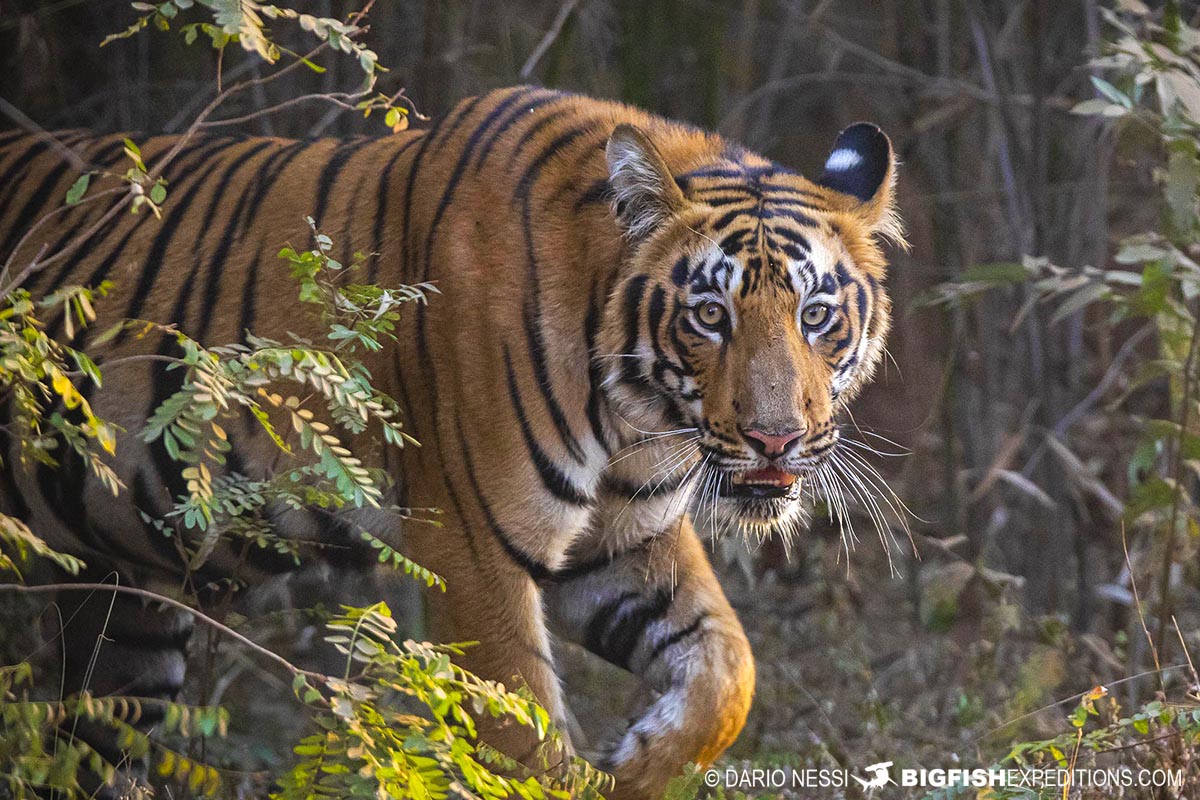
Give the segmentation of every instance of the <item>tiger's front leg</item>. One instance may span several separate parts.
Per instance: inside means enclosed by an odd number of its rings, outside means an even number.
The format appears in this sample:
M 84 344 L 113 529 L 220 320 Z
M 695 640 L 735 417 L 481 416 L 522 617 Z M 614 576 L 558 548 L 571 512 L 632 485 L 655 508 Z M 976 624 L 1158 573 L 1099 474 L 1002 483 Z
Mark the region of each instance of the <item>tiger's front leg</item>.
M 718 582 L 690 520 L 685 516 L 673 527 L 612 558 L 605 553 L 580 554 L 547 590 L 547 609 L 556 631 L 614 664 L 639 675 L 656 697 L 633 717 L 627 731 L 598 765 L 617 776 L 616 791 L 609 796 L 618 800 L 658 798 L 666 785 L 689 761 L 708 766 L 735 740 L 746 720 L 754 689 L 754 662 L 746 636 Z
M 542 591 L 532 578 L 505 553 L 495 537 L 478 528 L 479 520 L 466 520 L 453 514 L 454 504 L 447 499 L 441 507 L 451 510 L 441 516 L 441 527 L 415 526 L 406 533 L 410 551 L 417 562 L 441 576 L 446 582 L 445 592 L 432 591 L 429 596 L 431 633 L 436 641 L 474 642 L 456 662 L 479 677 L 501 682 L 510 690 L 526 686 L 559 726 L 565 717 L 561 688 L 555 671 L 542 606 Z M 570 742 L 562 730 L 562 747 L 553 747 L 538 737 L 533 728 L 479 713 L 476 717 L 480 739 L 536 772 L 555 773 L 570 755 Z M 471 544 L 458 549 L 446 545 L 454 537 L 461 537 Z

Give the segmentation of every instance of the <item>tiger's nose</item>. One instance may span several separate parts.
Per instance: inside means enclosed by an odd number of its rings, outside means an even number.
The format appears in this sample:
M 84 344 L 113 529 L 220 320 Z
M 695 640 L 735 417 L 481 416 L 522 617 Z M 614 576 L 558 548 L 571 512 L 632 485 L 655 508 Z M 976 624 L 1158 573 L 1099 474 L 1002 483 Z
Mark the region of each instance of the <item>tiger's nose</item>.
M 769 433 L 753 428 L 748 428 L 741 431 L 746 440 L 754 450 L 765 457 L 773 459 L 783 456 L 799 442 L 804 433 L 803 429 L 792 430 L 779 433 Z

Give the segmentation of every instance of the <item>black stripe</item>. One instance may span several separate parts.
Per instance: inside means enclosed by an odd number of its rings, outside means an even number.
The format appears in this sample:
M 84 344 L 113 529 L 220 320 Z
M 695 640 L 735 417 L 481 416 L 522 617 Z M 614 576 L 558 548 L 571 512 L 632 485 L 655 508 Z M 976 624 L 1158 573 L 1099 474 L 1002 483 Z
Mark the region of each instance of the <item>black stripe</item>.
M 157 473 L 157 484 L 165 487 L 172 502 L 188 496 L 187 483 L 181 473 L 185 465 L 174 461 L 167 452 L 161 438 L 150 444 L 152 462 Z M 168 371 L 168 363 L 158 360 L 152 364 L 152 390 L 149 404 L 143 416 L 148 419 L 159 406 L 181 389 L 187 372 L 182 369 Z M 159 355 L 169 355 L 174 348 L 174 339 L 164 335 L 157 351 Z
M 0 220 L 2 222 L 9 206 L 20 193 L 22 186 L 20 179 L 32 168 L 36 158 L 49 147 L 48 143 L 42 140 L 37 140 L 21 152 L 15 153 L 11 164 L 0 177 Z
M 451 113 L 434 124 L 420 141 L 421 143 L 414 157 L 412 165 L 408 173 L 404 196 L 402 229 L 404 236 L 402 274 L 407 281 L 415 265 L 418 254 L 416 248 L 416 226 L 412 224 L 413 206 L 420 169 L 428 150 L 438 137 L 442 126 L 449 124 L 449 127 L 443 136 L 443 140 L 453 134 L 462 123 L 467 115 L 482 98 L 475 98 L 470 104 L 457 106 Z M 423 327 L 424 323 L 423 305 L 418 310 L 418 328 Z M 410 280 L 409 282 L 422 282 L 428 280 L 428 274 L 424 274 L 417 280 Z
M 121 240 L 81 285 L 95 286 L 107 278 L 108 274 L 116 264 L 135 235 L 147 219 L 153 218 L 151 214 L 143 212 L 139 215 L 134 223 L 129 226 Z M 203 139 L 181 152 L 174 163 L 179 164 L 179 158 L 193 154 L 197 155 L 194 162 L 188 162 L 188 169 L 198 166 L 202 162 L 214 151 L 225 147 L 228 143 L 228 139 L 218 139 L 208 140 Z M 68 264 L 64 265 L 63 270 L 71 270 L 78 261 L 91 257 L 94 253 L 90 248 L 79 247 L 76 258 L 70 259 Z M 52 337 L 56 336 L 61 323 L 61 317 L 48 324 L 47 331 Z M 206 176 L 200 172 L 191 172 L 195 177 L 194 183 L 200 183 Z M 193 187 L 189 187 L 184 196 L 190 196 Z M 176 191 L 183 191 L 183 186 L 175 186 Z M 127 312 L 125 316 L 134 316 Z
M 585 319 L 585 343 L 589 358 L 588 369 L 589 392 L 586 404 L 586 413 L 593 436 L 607 453 L 611 453 L 601 413 L 603 370 L 597 352 L 597 340 L 602 311 L 594 290 L 590 295 L 588 312 Z
M 393 347 L 393 369 L 391 377 L 395 380 L 399 395 L 398 400 L 402 408 L 405 418 L 404 420 L 410 428 L 412 437 L 418 441 L 422 440 L 417 418 L 414 412 L 414 408 L 408 394 L 404 377 L 405 369 L 401 364 L 401 348 Z
M 54 448 L 59 453 L 57 466 L 39 462 L 35 471 L 37 486 L 43 501 L 64 528 L 85 540 L 89 532 L 88 519 L 82 502 L 87 474 L 86 466 L 80 456 L 63 441 Z M 59 400 L 49 411 L 59 412 L 70 423 L 77 425 L 84 424 L 81 408 L 65 409 Z M 78 392 L 88 401 L 95 387 L 90 380 L 84 379 L 85 383 L 80 387 L 76 381 Z
M 206 182 L 210 177 L 207 170 L 196 169 L 197 180 L 185 191 L 177 191 L 175 201 L 169 212 L 164 218 L 148 252 L 142 259 L 142 271 L 139 277 L 136 290 L 126 310 L 126 316 L 135 319 L 139 318 L 156 283 L 157 276 L 170 259 L 166 258 L 169 251 L 173 253 L 170 247 L 186 221 L 189 210 L 199 194 L 196 190 L 199 184 Z M 116 338 L 118 343 L 124 340 L 128 334 L 126 330 Z M 222 145 L 221 150 L 223 156 L 229 153 L 229 149 Z
M 411 138 L 400 146 L 381 171 L 379 192 L 376 203 L 376 210 L 373 228 L 373 238 L 372 253 L 368 267 L 368 283 L 374 283 L 378 280 L 379 260 L 382 254 L 384 225 L 387 219 L 387 214 L 391 209 L 389 201 L 390 187 L 393 171 L 398 160 L 414 145 L 423 139 L 423 135 L 418 135 Z
M 475 171 L 479 172 L 496 144 L 507 130 L 516 122 L 525 118 L 538 108 L 565 97 L 562 93 L 542 89 L 532 90 L 523 87 L 516 90 L 515 94 L 518 98 L 528 101 L 517 106 L 498 124 L 490 137 L 483 145 L 475 164 Z
M 638 592 L 632 591 L 626 591 L 599 607 L 592 616 L 585 629 L 582 643 L 590 652 L 598 653 L 604 648 L 604 639 L 612 619 L 626 604 L 637 600 L 640 596 Z
M 596 180 L 585 189 L 579 196 L 576 201 L 575 210 L 577 212 L 587 205 L 603 202 L 608 202 L 611 196 L 611 188 L 607 178 L 601 178 Z
M 170 497 L 164 487 L 158 485 L 159 500 L 154 497 L 155 492 L 145 470 L 139 469 L 134 477 L 133 488 L 133 500 L 136 508 L 147 515 L 161 519 L 171 508 Z M 151 526 L 145 526 L 136 533 L 147 540 L 165 564 L 174 567 L 182 567 L 182 558 L 175 545 L 173 531 L 168 527 L 164 533 Z M 138 561 L 145 561 L 144 554 Z
M 522 157 L 525 147 L 535 138 L 538 133 L 560 119 L 569 115 L 569 111 L 565 109 L 556 109 L 540 117 L 525 130 L 510 149 L 508 164 L 508 168 L 512 169 Z
M 265 197 L 292 161 L 311 146 L 313 142 L 297 142 L 275 154 L 264 163 L 255 179 L 255 190 L 242 211 L 242 217 L 236 231 L 227 231 L 221 246 L 226 247 L 224 239 L 230 242 L 238 240 L 244 232 L 250 228 L 264 204 Z M 265 242 L 261 242 L 254 256 L 246 268 L 247 276 L 242 293 L 242 308 L 237 335 L 240 342 L 247 331 L 253 329 L 256 319 L 257 303 L 258 275 Z
M 589 622 L 585 634 L 585 645 L 593 652 L 615 665 L 628 670 L 631 657 L 639 645 L 648 626 L 666 615 L 673 601 L 673 593 L 666 589 L 660 589 L 645 603 L 628 610 L 631 600 L 640 597 L 636 592 L 627 592 L 599 609 Z
M 516 92 L 490 112 L 471 134 L 454 167 L 444 189 L 426 235 L 423 274 L 428 276 L 430 272 L 430 262 L 433 256 L 434 244 L 442 217 L 451 204 L 456 189 L 482 137 L 486 132 L 489 125 L 505 110 L 521 97 L 521 92 Z M 469 113 L 474 107 L 473 103 L 463 114 Z M 476 103 L 481 99 L 477 98 Z
M 582 506 L 587 504 L 589 498 L 583 492 L 572 484 L 566 476 L 546 455 L 539 444 L 532 430 L 524 408 L 513 367 L 510 352 L 506 345 L 504 355 L 509 396 L 523 436 L 527 449 L 545 487 L 553 496 L 562 501 L 573 505 Z
M 170 631 L 138 629 L 114 630 L 109 627 L 109 635 L 115 644 L 130 650 L 141 651 L 150 651 L 169 650 L 181 652 L 185 652 L 193 631 L 189 625 L 176 630 Z
M 707 612 L 700 612 L 694 621 L 686 627 L 675 632 L 659 641 L 647 655 L 642 671 L 644 673 L 648 667 L 660 657 L 671 647 L 698 631 L 708 616 Z
M 542 395 L 553 423 L 561 441 L 568 454 L 581 465 L 584 461 L 584 455 L 581 447 L 571 428 L 566 416 L 553 391 L 552 379 L 548 367 L 544 336 L 537 319 L 540 303 L 535 303 L 535 308 L 525 308 L 522 315 L 530 364 L 534 372 L 535 382 Z
M 625 338 L 622 353 L 628 355 L 633 354 L 637 347 L 640 336 L 640 308 L 648 279 L 647 275 L 637 275 L 626 284 L 623 297 L 625 320 Z M 620 373 L 623 381 L 632 385 L 639 386 L 645 382 L 641 370 L 640 359 L 622 357 L 621 362 Z
M 18 129 L 12 129 L 0 132 L 0 147 L 6 146 L 20 138 L 29 135 L 24 129 Z
M 651 480 L 640 484 L 636 482 L 620 478 L 607 473 L 602 479 L 601 486 L 606 493 L 630 500 L 648 499 L 672 493 L 679 489 L 682 484 L 684 475 L 678 475 L 655 482 Z
M 527 295 L 523 313 L 527 347 L 537 385 L 561 441 L 568 454 L 579 463 L 583 464 L 584 454 L 555 395 L 547 362 L 544 335 L 540 325 L 541 311 L 538 262 L 533 238 L 532 190 L 545 164 L 589 129 L 585 126 L 578 126 L 562 133 L 546 146 L 526 169 L 520 180 L 513 198 L 522 202 L 522 217 L 527 263 Z
M 496 518 L 479 482 L 468 440 L 463 429 L 461 417 L 456 417 L 455 421 L 459 442 L 470 487 L 485 518 L 486 523 L 509 557 L 536 581 L 544 580 L 555 575 L 550 569 L 515 545 L 509 535 Z
M 45 208 L 55 189 L 66 174 L 74 171 L 74 165 L 64 158 L 45 174 L 41 182 L 23 205 L 15 220 L 9 225 L 7 234 L 0 248 L 0 254 L 4 254 L 6 259 L 13 257 L 10 251 L 27 232 L 28 228 L 44 214 L 59 207 L 62 202 L 55 202 L 50 209 Z M 0 220 L 4 213 L 0 210 Z
M 443 141 L 454 133 L 482 98 L 477 98 L 465 106 L 459 105 L 457 116 L 453 112 L 430 128 L 422 139 L 406 177 L 402 230 L 404 235 L 400 279 L 415 282 L 410 276 L 415 268 L 418 254 L 416 250 L 415 227 L 412 223 L 413 203 L 421 165 L 430 146 L 434 143 L 442 126 L 448 124 L 449 128 L 443 137 Z M 428 339 L 428 316 L 426 304 L 420 303 L 416 311 L 416 345 L 418 365 L 426 377 L 425 385 L 432 414 L 429 435 L 433 438 L 436 450 L 442 463 L 447 461 L 440 432 L 440 412 L 438 376 L 430 354 Z M 473 531 L 467 525 L 469 549 L 476 564 L 480 564 L 480 557 L 475 544 Z M 461 507 L 451 481 L 447 481 L 446 485 L 454 505 L 461 512 Z M 420 281 L 428 280 L 428 276 L 423 276 Z M 423 458 L 420 450 L 417 458 Z
M 18 442 L 13 436 L 12 443 L 15 449 L 10 452 L 4 464 L 0 466 L 0 510 L 13 516 L 23 521 L 28 521 L 30 510 L 23 496 L 18 487 L 14 471 L 19 460 L 14 452 Z M 2 429 L 9 425 L 12 419 L 11 408 L 11 400 L 4 402 L 0 402 L 0 442 L 4 441 L 8 434 L 3 433 Z
M 551 581 L 555 583 L 564 583 L 581 578 L 609 567 L 616 561 L 617 556 L 613 554 L 603 554 L 592 559 L 575 564 L 571 564 L 554 572 L 549 576 Z
M 65 278 L 78 263 L 83 252 L 102 248 L 105 240 L 123 221 L 123 214 L 116 214 L 90 236 L 86 251 L 82 242 L 73 257 L 66 258 L 53 279 L 45 285 L 49 288 L 41 289 L 41 280 L 46 277 L 44 270 L 38 270 L 25 285 L 35 297 L 61 287 Z M 63 230 L 59 238 L 45 250 L 46 258 L 62 252 L 69 242 L 80 234 L 81 230 L 87 228 L 82 219 L 80 224 L 72 224 L 62 225 Z M 123 150 L 123 142 L 117 140 L 96 155 L 107 160 L 110 153 L 114 156 Z
M 615 665 L 627 670 L 633 653 L 641 642 L 647 628 L 653 622 L 663 618 L 669 609 L 673 599 L 673 593 L 665 589 L 659 591 L 651 600 L 619 619 L 604 641 L 604 652 L 597 653 Z
M 219 299 L 221 287 L 221 278 L 231 274 L 224 269 L 225 258 L 233 242 L 232 233 L 247 193 L 242 191 L 238 206 L 233 211 L 212 257 L 204 265 L 202 252 L 203 236 L 194 243 L 195 250 L 192 269 L 187 279 L 180 279 L 180 290 L 177 296 L 175 314 L 168 320 L 187 329 L 185 315 L 187 299 L 195 294 L 195 286 L 191 283 L 199 270 L 207 266 L 208 274 L 199 310 L 200 316 L 193 337 L 198 341 L 205 341 L 213 320 L 217 315 L 213 313 Z M 206 229 L 214 223 L 217 211 L 230 188 L 241 189 L 241 185 L 234 182 L 233 178 L 241 168 L 251 162 L 256 155 L 273 144 L 269 141 L 262 141 L 252 146 L 248 152 L 238 154 L 221 176 L 203 217 Z
M 79 265 L 92 258 L 102 249 L 110 234 L 115 233 L 128 218 L 123 213 L 117 213 L 109 222 L 106 228 L 96 233 L 85 246 L 81 243 L 62 265 L 49 282 L 47 287 L 60 287 Z M 76 282 L 93 288 L 104 279 L 132 238 L 134 233 L 151 215 L 143 213 L 127 228 L 119 243 L 97 267 L 85 281 Z M 178 158 L 185 158 L 217 144 L 218 140 L 201 138 L 181 151 Z M 61 319 L 54 319 L 46 329 L 51 338 L 57 336 Z M 55 248 L 60 250 L 78 231 L 72 229 L 66 232 Z M 119 138 L 111 146 L 120 145 L 124 154 L 125 143 Z
M 160 699 L 168 701 L 172 700 L 179 695 L 183 687 L 183 683 L 163 679 L 155 674 L 142 674 L 136 678 L 129 684 L 123 687 L 123 694 L 128 696 Z M 148 683 L 141 683 L 144 679 Z
M 655 540 L 657 533 L 645 538 L 640 542 L 619 553 L 605 553 L 588 560 L 570 564 L 554 572 L 551 579 L 551 583 L 564 583 L 584 577 L 612 566 L 618 560 L 631 555 L 645 552 Z
M 312 216 L 319 229 L 325 225 L 324 217 L 341 171 L 354 155 L 363 147 L 378 141 L 376 137 L 362 137 L 339 144 L 330 156 L 319 176 L 316 190 L 317 194 L 316 200 L 317 204 Z

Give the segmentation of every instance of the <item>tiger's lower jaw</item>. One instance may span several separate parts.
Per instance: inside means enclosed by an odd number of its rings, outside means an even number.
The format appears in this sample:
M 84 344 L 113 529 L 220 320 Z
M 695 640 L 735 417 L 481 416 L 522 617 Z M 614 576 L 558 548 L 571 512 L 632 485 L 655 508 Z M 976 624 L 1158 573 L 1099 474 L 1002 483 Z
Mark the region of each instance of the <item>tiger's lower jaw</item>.
M 790 534 L 803 513 L 800 497 L 804 476 L 788 475 L 789 480 L 756 481 L 753 474 L 722 473 L 713 508 L 697 508 L 693 515 L 694 521 L 701 526 L 708 525 L 714 533 L 736 532 L 747 538 L 763 539 L 776 533 Z

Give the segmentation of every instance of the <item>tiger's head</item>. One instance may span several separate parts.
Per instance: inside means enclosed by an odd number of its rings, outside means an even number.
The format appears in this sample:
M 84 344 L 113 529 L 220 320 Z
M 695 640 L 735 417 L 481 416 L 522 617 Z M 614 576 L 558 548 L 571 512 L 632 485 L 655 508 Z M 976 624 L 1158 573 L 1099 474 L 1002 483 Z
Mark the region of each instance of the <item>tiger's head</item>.
M 801 486 L 814 479 L 821 494 L 826 461 L 857 457 L 834 455 L 840 438 L 838 414 L 871 377 L 881 357 L 890 319 L 890 302 L 883 285 L 886 264 L 882 248 L 885 239 L 903 245 L 902 229 L 893 209 L 894 155 L 887 135 L 871 124 L 857 124 L 841 132 L 816 182 L 748 152 L 723 144 L 718 158 L 699 159 L 699 166 L 660 150 L 642 129 L 622 124 L 611 134 L 606 151 L 614 211 L 628 241 L 626 261 L 606 311 L 600 340 L 607 398 L 622 420 L 644 435 L 674 436 L 695 446 L 690 475 L 694 498 L 705 498 L 720 518 L 757 534 L 791 527 L 801 511 Z

